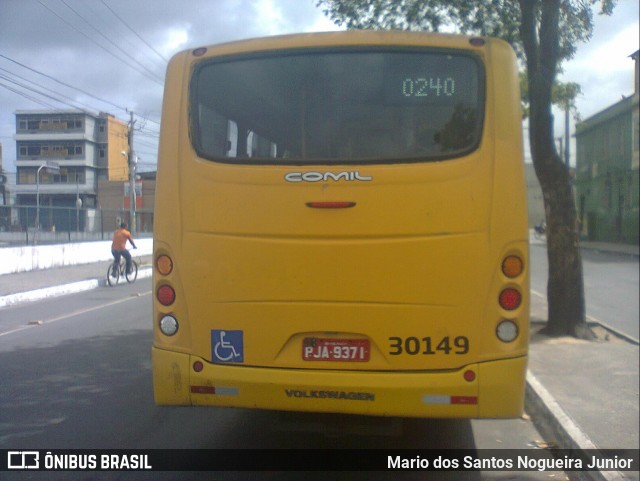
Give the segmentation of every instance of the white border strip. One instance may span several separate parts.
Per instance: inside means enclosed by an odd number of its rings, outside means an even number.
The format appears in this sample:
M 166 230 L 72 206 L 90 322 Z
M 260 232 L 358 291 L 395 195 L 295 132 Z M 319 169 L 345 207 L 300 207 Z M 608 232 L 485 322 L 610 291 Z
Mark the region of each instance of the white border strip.
M 556 421 L 560 423 L 567 433 L 576 443 L 581 449 L 588 450 L 597 450 L 598 448 L 582 430 L 569 416 L 546 388 L 541 384 L 530 370 L 527 370 L 527 382 L 551 413 Z
M 62 285 L 28 291 L 0 297 L 0 307 L 7 307 L 26 302 L 31 302 L 40 300 L 51 297 L 76 293 L 93 289 L 98 287 L 106 281 L 99 279 L 91 279 Z M 143 268 L 138 273 L 138 279 L 151 277 L 152 268 Z
M 599 449 L 588 436 L 573 420 L 560 405 L 548 390 L 541 384 L 530 370 L 527 370 L 527 374 L 526 379 L 529 386 L 544 405 L 555 423 L 559 424 L 566 433 L 577 446 L 580 450 L 597 450 Z M 598 471 L 605 481 L 628 481 L 628 478 L 618 471 Z

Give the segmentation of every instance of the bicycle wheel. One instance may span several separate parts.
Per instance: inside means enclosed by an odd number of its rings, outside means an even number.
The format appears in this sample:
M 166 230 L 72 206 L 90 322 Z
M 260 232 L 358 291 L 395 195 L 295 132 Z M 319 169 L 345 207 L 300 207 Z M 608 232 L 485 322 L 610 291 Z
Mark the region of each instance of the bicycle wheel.
M 131 283 L 133 282 L 137 279 L 138 269 L 138 265 L 136 261 L 132 260 L 131 263 L 131 272 L 126 272 L 125 276 L 127 281 L 127 282 Z
M 109 286 L 114 286 L 118 284 L 120 275 L 120 269 L 118 268 L 114 268 L 114 263 L 110 263 L 107 273 L 107 282 Z

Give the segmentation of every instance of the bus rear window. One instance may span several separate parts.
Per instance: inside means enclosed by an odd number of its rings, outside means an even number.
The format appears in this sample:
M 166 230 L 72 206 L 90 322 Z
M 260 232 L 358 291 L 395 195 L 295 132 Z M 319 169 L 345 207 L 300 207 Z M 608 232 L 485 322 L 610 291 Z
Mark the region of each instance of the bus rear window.
M 334 51 L 326 52 L 316 50 L 283 54 L 267 54 L 257 57 L 227 57 L 204 61 L 196 67 L 191 84 L 191 123 L 194 146 L 199 156 L 220 162 L 262 164 L 375 163 L 414 162 L 454 158 L 468 153 L 479 144 L 483 121 L 484 73 L 481 62 L 471 54 L 433 50 Z

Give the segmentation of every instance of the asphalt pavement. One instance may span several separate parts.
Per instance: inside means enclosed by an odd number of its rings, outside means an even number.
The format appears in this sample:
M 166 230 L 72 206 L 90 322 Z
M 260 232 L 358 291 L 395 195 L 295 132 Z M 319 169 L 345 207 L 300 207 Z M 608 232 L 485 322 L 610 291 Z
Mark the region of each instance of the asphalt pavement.
M 547 314 L 546 299 L 531 295 L 531 335 L 529 365 L 527 384 L 526 411 L 551 447 L 570 449 L 639 449 L 639 347 L 637 342 L 599 325 L 590 325 L 598 337 L 597 341 L 582 341 L 570 337 L 550 338 L 538 333 L 544 327 Z M 0 322 L 3 317 L 4 308 L 22 303 L 99 287 L 105 284 L 108 262 L 62 267 L 51 269 L 0 275 Z M 639 480 L 638 472 L 602 471 L 585 472 L 585 478 L 610 481 Z M 638 246 L 583 243 L 583 248 L 587 248 L 638 256 Z M 139 277 L 150 276 L 150 257 L 136 258 L 140 265 Z

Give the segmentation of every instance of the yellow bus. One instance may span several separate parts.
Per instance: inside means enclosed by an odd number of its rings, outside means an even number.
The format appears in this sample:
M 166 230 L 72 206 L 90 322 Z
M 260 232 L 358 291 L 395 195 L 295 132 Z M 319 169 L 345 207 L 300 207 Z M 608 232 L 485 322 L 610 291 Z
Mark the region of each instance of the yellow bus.
M 509 45 L 497 39 L 405 32 L 352 31 L 280 36 L 227 43 L 185 51 L 172 58 L 167 70 L 160 140 L 154 234 L 153 314 L 154 334 L 152 356 L 155 403 L 162 405 L 201 405 L 405 417 L 488 418 L 522 415 L 528 347 L 528 236 L 522 149 L 519 85 L 515 56 Z

